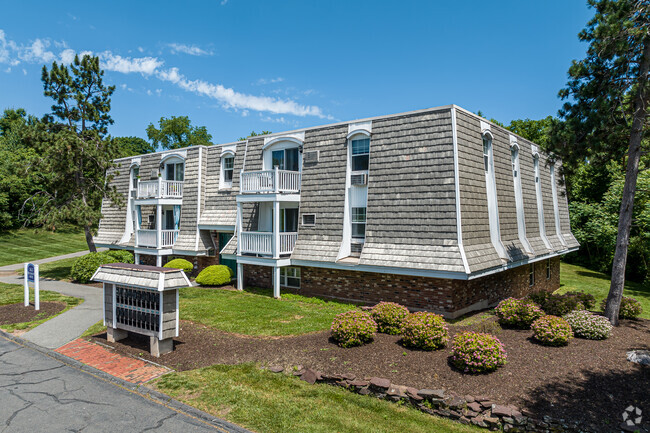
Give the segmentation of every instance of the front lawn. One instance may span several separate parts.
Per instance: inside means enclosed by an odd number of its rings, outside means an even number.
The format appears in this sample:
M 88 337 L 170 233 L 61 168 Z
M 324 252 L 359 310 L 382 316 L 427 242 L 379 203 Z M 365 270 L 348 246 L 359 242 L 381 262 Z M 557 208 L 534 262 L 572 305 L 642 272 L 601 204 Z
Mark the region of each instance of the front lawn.
M 409 407 L 352 393 L 340 388 L 322 384 L 310 385 L 296 378 L 261 370 L 254 364 L 220 365 L 179 373 L 173 373 L 163 376 L 155 384 L 159 390 L 179 400 L 249 429 L 266 433 L 339 432 L 474 432 L 478 429 L 426 414 Z
M 0 266 L 37 260 L 80 251 L 87 250 L 87 246 L 84 234 L 80 232 L 65 231 L 55 232 L 39 229 L 20 229 L 0 232 L 0 245 L 2 245 L 2 249 L 0 249 Z
M 58 280 L 63 281 L 70 281 L 70 277 L 71 269 L 74 263 L 77 259 L 77 257 L 73 257 L 50 262 L 39 265 L 39 274 L 41 278 L 45 278 Z M 22 270 L 18 272 L 21 274 L 24 272 Z
M 353 305 L 290 294 L 283 294 L 280 300 L 274 299 L 271 294 L 271 290 L 257 289 L 250 288 L 242 292 L 231 290 L 191 287 L 180 290 L 180 318 L 227 332 L 255 336 L 276 336 L 295 335 L 328 329 L 335 315 L 355 308 Z
M 21 321 L 17 323 L 7 323 L 7 318 L 3 317 L 3 323 L 0 327 L 7 331 L 11 332 L 15 330 L 29 330 L 83 302 L 82 299 L 62 295 L 56 292 L 40 290 L 40 300 L 42 311 L 37 313 L 33 310 L 33 306 L 20 308 L 34 313 L 32 319 L 25 321 Z M 12 304 L 20 304 L 22 307 L 24 300 L 24 288 L 20 285 L 0 283 L 0 307 Z M 49 302 L 65 303 L 65 307 L 50 314 L 47 313 L 45 306 Z M 30 300 L 33 305 L 34 293 L 33 288 L 30 288 Z
M 558 292 L 561 294 L 573 290 L 577 290 L 592 294 L 596 299 L 596 309 L 600 310 L 600 302 L 607 297 L 610 287 L 610 279 L 607 275 L 579 266 L 565 263 L 561 263 L 561 287 Z M 638 300 L 642 304 L 643 312 L 640 317 L 650 319 L 650 285 L 645 285 L 638 283 L 627 281 L 625 287 L 624 296 L 629 296 Z

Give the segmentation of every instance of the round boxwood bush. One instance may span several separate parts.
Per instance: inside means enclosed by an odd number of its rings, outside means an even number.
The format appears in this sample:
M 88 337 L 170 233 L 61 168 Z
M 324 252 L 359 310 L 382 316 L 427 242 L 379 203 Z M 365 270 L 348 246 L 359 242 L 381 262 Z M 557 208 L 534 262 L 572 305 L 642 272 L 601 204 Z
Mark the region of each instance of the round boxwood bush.
M 507 298 L 499 303 L 495 309 L 495 312 L 498 318 L 500 324 L 520 328 L 529 328 L 533 322 L 544 315 L 544 313 L 537 304 L 528 299 Z
M 560 317 L 549 315 L 547 315 L 536 320 L 531 326 L 536 340 L 545 345 L 554 346 L 560 346 L 567 345 L 570 339 L 573 338 L 573 331 L 570 324 L 564 319 Z
M 597 340 L 607 339 L 611 334 L 612 326 L 608 319 L 585 310 L 572 311 L 563 317 L 570 325 L 573 331 L 574 336 L 586 339 Z
M 435 350 L 444 347 L 449 340 L 448 326 L 442 316 L 427 312 L 416 312 L 408 316 L 404 322 L 402 329 L 402 343 L 407 347 L 425 350 Z
M 485 373 L 493 371 L 506 363 L 507 355 L 504 346 L 497 337 L 486 333 L 468 332 L 464 332 L 455 336 L 452 347 L 451 363 L 457 368 L 466 373 Z
M 184 259 L 178 258 L 170 261 L 166 263 L 163 267 L 168 268 L 182 269 L 185 272 L 190 272 L 192 271 L 194 267 L 192 263 Z
M 339 346 L 346 348 L 361 345 L 372 341 L 377 331 L 377 325 L 370 315 L 364 312 L 357 310 L 353 310 L 336 315 L 331 326 L 332 338 L 337 342 Z
M 622 297 L 619 312 L 619 319 L 635 319 L 641 314 L 643 310 L 641 305 L 639 301 L 634 298 L 630 297 Z M 601 303 L 601 308 L 605 311 L 606 303 L 606 298 Z
M 72 280 L 83 284 L 88 283 L 95 272 L 101 265 L 119 261 L 105 252 L 91 252 L 76 259 L 73 263 L 70 276 Z
M 134 264 L 134 255 L 130 251 L 124 250 L 110 250 L 105 253 L 111 258 L 113 263 L 125 263 Z
M 380 302 L 372 308 L 370 313 L 372 317 L 377 324 L 379 332 L 397 336 L 401 331 L 402 326 L 405 320 L 409 315 L 409 311 L 406 307 L 396 303 L 390 302 Z
M 211 265 L 202 270 L 198 275 L 195 280 L 199 285 L 210 286 L 218 286 L 226 284 L 230 282 L 231 280 L 230 272 L 228 267 L 224 265 Z

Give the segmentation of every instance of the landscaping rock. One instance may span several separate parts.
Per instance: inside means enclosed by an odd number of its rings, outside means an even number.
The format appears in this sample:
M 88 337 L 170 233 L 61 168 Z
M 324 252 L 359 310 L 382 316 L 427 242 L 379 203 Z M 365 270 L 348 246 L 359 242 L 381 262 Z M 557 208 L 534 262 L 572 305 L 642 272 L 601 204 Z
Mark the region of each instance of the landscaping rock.
M 633 350 L 627 352 L 627 359 L 628 361 L 642 365 L 650 365 L 650 350 Z
M 481 401 L 480 403 L 483 408 L 488 409 L 492 407 L 495 403 L 489 400 L 483 400 L 485 401 Z
M 352 380 L 356 379 L 356 375 L 349 373 L 345 373 L 341 374 L 342 379 L 347 380 Z
M 358 379 L 354 379 L 356 380 L 350 380 L 344 381 L 348 384 L 347 385 L 359 388 L 366 387 L 369 385 L 369 382 L 364 380 Z
M 455 396 L 454 397 L 448 398 L 444 400 L 445 404 L 451 409 L 457 410 L 462 409 L 464 408 L 466 404 L 465 400 L 459 397 Z
M 463 416 L 459 418 L 458 421 L 459 422 L 466 425 L 470 424 L 470 420 L 467 417 Z
M 474 400 L 478 402 L 488 401 L 492 400 L 488 397 L 484 396 L 474 396 Z
M 418 391 L 418 395 L 425 399 L 430 400 L 442 400 L 446 397 L 445 396 L 444 390 L 440 389 L 436 390 L 426 389 L 422 389 Z
M 471 410 L 471 411 L 478 412 L 478 413 L 482 412 L 483 408 L 481 404 L 477 402 L 472 402 L 467 404 L 467 408 Z
M 406 395 L 406 386 L 396 385 L 391 385 L 387 391 L 387 395 L 391 396 L 395 396 L 399 397 L 399 399 L 408 397 Z
M 328 381 L 337 382 L 343 380 L 342 376 L 337 374 L 321 374 L 323 380 Z
M 280 366 L 270 366 L 268 370 L 273 373 L 280 373 L 284 371 L 284 367 Z
M 498 417 L 511 417 L 512 415 L 512 409 L 508 407 L 494 404 L 492 407 L 492 415 Z
M 381 390 L 387 390 L 390 386 L 391 384 L 389 380 L 384 378 L 373 377 L 369 379 L 370 385 L 370 386 Z
M 436 415 L 447 418 L 450 416 L 450 411 L 445 409 L 437 409 L 433 411 Z
M 412 399 L 417 402 L 421 401 L 424 399 L 422 397 L 418 395 L 418 391 L 416 388 L 408 387 L 407 387 L 405 393 L 406 391 L 406 395 Z
M 301 374 L 300 379 L 308 383 L 313 384 L 317 381 L 321 379 L 321 375 L 318 372 L 311 369 L 306 369 L 302 375 Z
M 475 398 L 473 396 L 469 395 L 465 395 L 464 398 L 466 402 L 470 403 L 475 402 Z
M 472 419 L 471 418 L 471 423 L 477 426 L 482 427 L 487 427 L 487 425 L 484 421 L 484 419 L 482 416 L 478 416 Z
M 450 415 L 448 416 L 452 419 L 456 419 L 454 420 L 461 418 L 462 414 L 456 411 L 452 410 L 449 411 Z
M 484 422 L 489 426 L 497 426 L 500 424 L 500 420 L 498 418 L 494 417 L 484 417 Z
M 366 395 L 371 394 L 371 391 L 366 387 L 364 388 L 359 389 L 358 393 L 361 395 Z

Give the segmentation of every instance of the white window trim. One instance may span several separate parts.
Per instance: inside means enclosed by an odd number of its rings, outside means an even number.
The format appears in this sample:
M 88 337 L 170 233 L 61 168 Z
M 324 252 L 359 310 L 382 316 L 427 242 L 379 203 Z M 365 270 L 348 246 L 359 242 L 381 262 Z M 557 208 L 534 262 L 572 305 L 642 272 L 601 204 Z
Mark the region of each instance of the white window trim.
M 290 139 L 282 138 L 269 142 L 269 145 L 263 148 L 263 170 L 273 170 L 272 161 L 272 155 L 273 151 L 292 149 L 298 148 L 298 172 L 302 172 L 303 164 L 302 151 L 300 150 L 303 145 L 301 141 Z
M 540 158 L 538 153 L 533 154 L 534 178 L 537 204 L 538 216 L 538 220 L 540 235 L 547 249 L 552 250 L 551 244 L 546 236 L 546 232 L 544 214 L 543 203 L 543 199 L 541 187 L 541 171 L 539 166 L 540 164 Z
M 364 236 L 362 237 L 355 236 L 351 233 L 351 238 L 358 243 L 365 243 L 367 223 L 367 204 L 366 207 L 355 207 L 350 209 L 350 221 L 351 227 L 355 224 L 363 224 L 364 226 Z M 352 220 L 353 214 L 353 209 L 365 209 L 365 218 L 363 222 L 356 222 Z
M 235 153 L 229 150 L 222 152 L 220 160 L 220 176 L 219 189 L 228 189 L 232 188 L 234 177 L 235 172 L 234 169 L 234 163 Z M 226 158 L 233 158 L 233 169 L 232 167 L 233 175 L 231 181 L 225 181 L 225 167 L 224 162 Z
M 280 274 L 280 285 L 284 287 L 300 289 L 301 283 L 301 267 L 283 267 L 279 268 Z M 293 286 L 288 284 L 288 279 L 290 278 L 297 279 L 299 282 L 298 286 Z M 287 276 L 286 273 L 287 269 L 297 270 L 297 276 Z
M 523 195 L 521 183 L 520 154 L 520 149 L 518 145 L 516 137 L 510 135 L 511 157 L 512 160 L 512 153 L 515 152 L 515 157 L 512 163 L 515 198 L 517 218 L 518 236 L 521 243 L 527 253 L 532 254 L 533 252 L 532 248 L 526 236 L 525 216 L 523 202 Z
M 491 241 L 497 253 L 501 259 L 509 260 L 510 258 L 506 250 L 501 241 L 498 205 L 494 167 L 493 136 L 490 130 L 485 130 L 481 136 L 482 140 L 482 150 L 485 146 L 485 141 L 487 141 L 488 147 L 488 152 L 487 156 L 488 160 L 487 167 L 487 171 L 485 171 L 486 190 L 488 206 L 489 221 L 490 235 Z M 485 161 L 482 166 L 485 170 Z
M 557 189 L 555 173 L 555 164 L 551 163 L 549 168 L 550 172 L 551 183 L 552 191 L 552 195 L 554 211 L 554 215 L 556 234 L 563 246 L 567 248 L 567 244 L 561 232 L 560 221 L 559 209 Z

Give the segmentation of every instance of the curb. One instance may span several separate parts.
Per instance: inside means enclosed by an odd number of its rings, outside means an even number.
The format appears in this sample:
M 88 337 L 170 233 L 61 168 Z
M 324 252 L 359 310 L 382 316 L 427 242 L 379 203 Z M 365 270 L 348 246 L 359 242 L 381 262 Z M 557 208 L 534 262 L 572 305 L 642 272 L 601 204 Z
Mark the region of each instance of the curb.
M 174 399 L 167 395 L 152 389 L 144 385 L 137 385 L 114 376 L 54 351 L 40 346 L 36 344 L 12 335 L 0 330 L 0 336 L 12 341 L 20 345 L 42 353 L 56 360 L 76 369 L 99 378 L 114 385 L 128 390 L 142 397 L 204 422 L 222 431 L 236 433 L 253 433 L 237 425 L 233 424 Z

